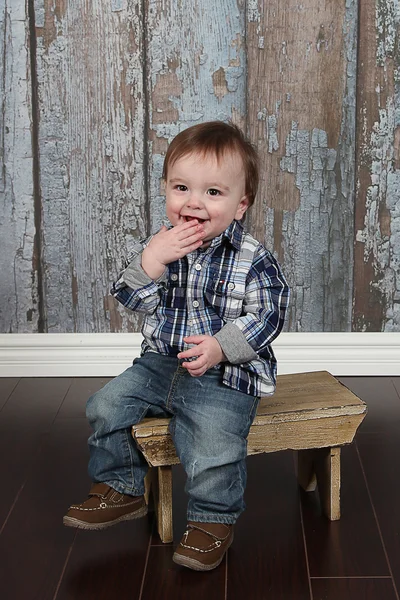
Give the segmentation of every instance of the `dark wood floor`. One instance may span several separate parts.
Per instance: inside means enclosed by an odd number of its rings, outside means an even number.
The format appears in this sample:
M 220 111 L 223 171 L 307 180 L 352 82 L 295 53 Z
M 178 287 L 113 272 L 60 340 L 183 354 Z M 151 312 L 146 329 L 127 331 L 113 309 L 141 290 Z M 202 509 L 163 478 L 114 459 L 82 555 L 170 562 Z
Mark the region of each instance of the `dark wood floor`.
M 86 441 L 89 431 L 84 415 L 85 400 L 108 380 L 97 378 L 0 379 L 0 599 L 6 600 L 268 600 L 400 600 L 400 378 L 346 378 L 340 380 L 368 403 L 369 412 L 352 445 L 343 449 L 342 472 L 342 519 L 332 524 L 321 516 L 317 495 L 300 493 L 296 483 L 293 453 L 287 452 L 248 458 L 247 509 L 236 525 L 234 543 L 220 567 L 209 573 L 198 573 L 179 567 L 172 562 L 173 544 L 163 545 L 154 531 L 152 516 L 116 526 L 102 532 L 77 532 L 62 525 L 62 516 L 70 503 L 86 498 L 89 482 L 86 474 L 87 456 Z M 184 476 L 178 466 L 174 473 L 174 543 L 179 542 L 185 523 Z

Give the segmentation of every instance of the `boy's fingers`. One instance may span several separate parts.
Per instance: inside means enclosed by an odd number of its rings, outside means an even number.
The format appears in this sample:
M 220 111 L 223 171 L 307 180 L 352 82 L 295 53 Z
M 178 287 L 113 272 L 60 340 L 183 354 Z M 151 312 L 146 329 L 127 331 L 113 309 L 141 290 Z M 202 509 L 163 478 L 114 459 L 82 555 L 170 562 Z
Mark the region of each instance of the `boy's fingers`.
M 194 372 L 198 371 L 202 369 L 206 366 L 207 362 L 203 357 L 200 357 L 194 361 L 187 362 L 182 363 L 182 366 L 188 369 L 189 371 Z
M 189 343 L 193 343 L 198 344 L 202 342 L 206 338 L 210 336 L 200 335 L 195 335 L 193 336 L 188 336 L 184 338 L 184 342 Z
M 200 242 L 204 236 L 204 232 L 198 232 L 194 234 L 180 240 L 182 248 L 183 247 L 187 247 Z
M 199 352 L 198 348 L 196 347 L 194 347 L 179 353 L 177 356 L 179 359 L 190 358 L 188 357 L 198 356 Z

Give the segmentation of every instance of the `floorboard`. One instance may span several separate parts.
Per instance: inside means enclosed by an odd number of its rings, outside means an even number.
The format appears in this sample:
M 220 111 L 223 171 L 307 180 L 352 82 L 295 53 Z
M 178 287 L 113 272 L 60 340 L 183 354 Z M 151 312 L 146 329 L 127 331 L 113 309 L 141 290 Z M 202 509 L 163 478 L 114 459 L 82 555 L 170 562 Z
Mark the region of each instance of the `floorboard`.
M 368 413 L 358 431 L 358 434 L 375 432 L 379 433 L 400 434 L 400 399 L 395 386 L 395 380 L 388 377 L 373 377 L 369 378 L 359 377 L 344 377 L 339 379 L 357 395 L 367 403 L 368 409 Z
M 7 600 L 37 599 L 44 600 L 53 600 L 68 553 L 75 537 L 75 529 L 63 527 L 62 518 L 77 480 L 87 479 L 84 454 L 81 449 L 87 436 L 87 425 L 84 420 L 64 420 L 53 425 L 51 432 L 45 440 L 9 518 L 0 537 L 0 578 Z
M 151 547 L 144 585 L 141 600 L 171 599 L 176 600 L 224 600 L 225 594 L 226 558 L 216 570 L 205 573 L 192 571 L 176 564 L 172 561 L 173 549 L 172 545 Z
M 344 377 L 340 380 L 368 404 L 368 414 L 353 443 L 342 451 L 342 519 L 334 524 L 322 516 L 317 494 L 300 492 L 295 479 L 293 454 L 289 452 L 249 457 L 248 464 L 247 508 L 236 525 L 234 542 L 221 566 L 209 573 L 197 573 L 174 564 L 171 556 L 185 529 L 187 500 L 184 492 L 185 476 L 180 466 L 175 467 L 173 477 L 174 543 L 163 544 L 155 531 L 153 515 L 99 532 L 77 532 L 62 525 L 62 517 L 70 503 L 85 499 L 90 485 L 87 473 L 89 426 L 84 415 L 87 398 L 103 386 L 110 378 L 0 378 L 0 464 L 1 472 L 0 517 L 0 598 L 6 600 L 126 600 L 236 600 L 244 598 L 256 600 L 400 600 L 400 485 L 398 476 L 400 457 L 400 378 L 380 377 Z
M 248 482 L 245 496 L 247 509 L 240 518 L 235 528 L 235 539 L 229 551 L 228 564 L 228 600 L 240 600 L 244 598 L 296 598 L 296 600 L 309 600 L 310 596 L 304 544 L 299 506 L 299 498 L 292 451 L 254 456 L 248 458 Z
M 0 412 L 4 406 L 9 398 L 11 394 L 17 385 L 20 379 L 12 378 L 0 378 Z
M 51 429 L 54 420 L 72 380 L 68 379 L 56 379 L 30 378 L 20 380 L 0 413 L 0 462 L 1 484 L 2 488 L 0 496 L 0 531 L 3 526 L 9 512 L 13 504 L 37 458 L 41 448 Z
M 361 576 L 366 577 L 389 576 L 389 570 L 382 545 L 378 527 L 367 491 L 355 446 L 351 445 L 342 449 L 341 520 L 332 522 L 322 516 L 316 493 L 308 493 L 302 492 L 302 507 L 311 577 L 350 577 Z
M 346 578 L 344 579 L 328 579 L 312 580 L 313 600 L 397 600 L 391 579 L 356 579 Z
M 373 506 L 377 516 L 384 545 L 397 591 L 400 596 L 400 480 L 399 476 L 400 468 L 400 439 L 391 437 L 388 439 L 376 434 L 364 434 L 358 438 L 357 445 L 371 496 Z

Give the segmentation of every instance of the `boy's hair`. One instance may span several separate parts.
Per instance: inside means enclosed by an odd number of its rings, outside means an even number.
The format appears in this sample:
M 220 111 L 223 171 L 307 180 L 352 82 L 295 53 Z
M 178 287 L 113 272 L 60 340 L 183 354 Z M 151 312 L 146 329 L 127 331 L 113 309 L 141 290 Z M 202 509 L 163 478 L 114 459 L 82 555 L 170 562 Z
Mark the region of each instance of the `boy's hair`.
M 237 152 L 241 157 L 245 174 L 245 192 L 249 201 L 249 207 L 253 204 L 257 192 L 259 177 L 258 157 L 255 148 L 236 125 L 219 121 L 211 121 L 192 126 L 179 133 L 172 141 L 165 156 L 162 176 L 166 181 L 168 173 L 168 168 L 185 155 L 193 153 L 199 153 L 204 156 L 210 154 L 215 155 L 218 161 L 226 153 Z

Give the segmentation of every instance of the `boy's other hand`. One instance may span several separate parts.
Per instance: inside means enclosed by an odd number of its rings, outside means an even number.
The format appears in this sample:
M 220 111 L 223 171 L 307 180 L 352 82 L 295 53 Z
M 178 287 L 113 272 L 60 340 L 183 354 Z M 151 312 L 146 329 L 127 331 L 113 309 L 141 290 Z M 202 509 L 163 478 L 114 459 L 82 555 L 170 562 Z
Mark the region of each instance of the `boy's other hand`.
M 191 376 L 198 377 L 204 374 L 209 369 L 223 361 L 227 360 L 218 341 L 214 337 L 207 335 L 196 335 L 194 336 L 189 336 L 184 338 L 184 342 L 190 344 L 195 344 L 195 346 L 177 355 L 178 359 L 185 359 L 195 357 L 197 357 L 196 360 L 182 363 L 182 366 L 187 369 Z
M 185 256 L 202 245 L 205 234 L 204 227 L 195 220 L 182 223 L 169 230 L 163 225 L 158 233 L 154 235 L 147 247 L 144 250 L 142 254 L 142 267 L 149 277 L 156 279 L 161 276 L 165 269 L 166 265 Z

